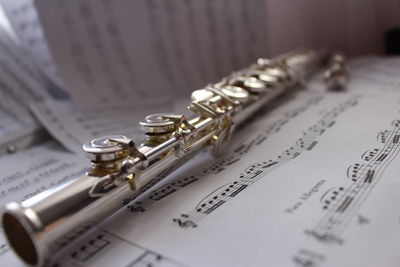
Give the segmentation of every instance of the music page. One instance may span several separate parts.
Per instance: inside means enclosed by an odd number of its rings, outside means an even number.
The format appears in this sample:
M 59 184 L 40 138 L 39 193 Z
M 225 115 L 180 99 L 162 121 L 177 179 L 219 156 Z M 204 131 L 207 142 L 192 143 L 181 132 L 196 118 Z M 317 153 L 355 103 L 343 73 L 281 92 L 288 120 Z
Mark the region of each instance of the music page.
M 20 202 L 29 198 L 51 187 L 67 181 L 76 176 L 83 174 L 86 170 L 88 165 L 79 158 L 71 153 L 67 152 L 58 144 L 54 142 L 49 142 L 13 155 L 2 157 L 0 159 L 0 167 L 2 174 L 0 181 L 0 204 L 2 207 L 8 203 L 14 201 Z M 0 229 L 0 261 L 2 266 L 24 266 L 24 264 L 16 257 L 7 244 L 1 228 Z
M 32 115 L 27 106 L 27 103 L 38 101 L 46 97 L 47 93 L 43 80 L 40 77 L 35 66 L 23 50 L 12 42 L 7 32 L 2 28 L 0 28 L 0 71 L 1 69 L 0 83 L 0 155 L 5 152 L 4 146 L 15 143 L 19 137 L 37 131 L 40 127 L 37 121 Z
M 350 62 L 350 67 L 352 71 L 352 75 L 356 77 L 365 81 L 369 81 L 380 84 L 382 88 L 383 87 L 388 91 L 395 90 L 395 91 L 400 89 L 400 78 L 399 74 L 400 64 L 400 57 L 392 57 L 388 58 L 380 57 L 374 57 L 361 57 L 358 59 Z
M 55 261 L 61 264 L 87 266 L 144 266 L 277 266 L 397 266 L 400 259 L 397 249 L 400 245 L 400 216 L 397 205 L 400 200 L 398 174 L 400 170 L 399 152 L 400 128 L 400 94 L 393 91 L 389 94 L 385 93 L 386 87 L 379 83 L 354 77 L 348 87 L 348 91 L 324 93 L 322 86 L 308 89 L 304 92 L 295 92 L 280 99 L 243 127 L 236 136 L 224 155 L 216 159 L 205 153 L 200 154 L 185 170 L 166 179 L 137 199 L 128 199 L 121 203 L 122 209 L 88 236 L 76 243 Z
M 194 89 L 202 87 L 227 75 L 233 70 L 239 69 L 253 62 L 258 57 L 266 56 L 265 4 L 263 0 L 205 1 L 186 0 L 170 1 L 148 0 L 124 1 L 98 1 L 40 0 L 35 2 L 48 44 L 60 73 L 73 99 L 83 108 L 126 105 L 141 101 L 156 105 L 161 101 L 168 101 L 181 93 L 186 94 Z
M 31 109 L 42 124 L 52 135 L 56 139 L 68 149 L 78 155 L 82 155 L 82 145 L 86 142 L 98 137 L 108 135 L 124 135 L 130 138 L 134 138 L 135 142 L 139 143 L 144 140 L 144 134 L 139 127 L 139 121 L 143 121 L 148 114 L 172 111 L 174 105 L 166 103 L 155 106 L 150 106 L 139 103 L 136 105 L 123 107 L 109 108 L 104 107 L 99 109 L 93 109 L 84 111 L 70 101 L 62 101 L 51 99 L 35 103 L 31 105 Z
M 10 22 L 12 27 L 19 39 L 22 46 L 29 52 L 31 57 L 35 60 L 35 62 L 40 69 L 46 76 L 46 77 L 57 85 L 59 90 L 64 86 L 58 72 L 58 71 L 48 47 L 38 16 L 33 0 L 1 0 L 0 3 L 6 14 L 8 19 Z

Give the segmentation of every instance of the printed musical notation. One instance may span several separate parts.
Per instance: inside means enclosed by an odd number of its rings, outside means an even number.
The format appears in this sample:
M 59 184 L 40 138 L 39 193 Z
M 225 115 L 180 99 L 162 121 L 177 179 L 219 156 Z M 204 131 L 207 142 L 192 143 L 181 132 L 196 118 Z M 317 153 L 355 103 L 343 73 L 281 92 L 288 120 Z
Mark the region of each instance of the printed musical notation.
M 107 266 L 111 264 L 116 264 L 116 266 L 121 266 L 138 267 L 142 266 L 163 267 L 171 267 L 184 266 L 184 265 L 167 257 L 158 253 L 141 247 L 110 232 L 102 229 L 98 229 L 83 240 L 79 242 L 79 246 L 69 250 L 53 261 L 53 266 L 96 266 L 100 265 Z
M 0 228 L 0 256 L 9 251 L 10 249 L 10 248 L 7 243 L 5 239 L 4 233 L 2 228 Z
M 2 176 L 0 179 L 0 205 L 3 206 L 8 203 L 14 201 L 23 201 L 53 186 L 56 186 L 84 173 L 87 168 L 85 164 L 81 163 L 80 158 L 62 150 L 59 144 L 51 141 L 29 149 L 2 158 L 0 162 L 0 168 L 2 171 Z M 17 266 L 10 261 L 17 260 L 8 245 L 2 228 L 0 228 L 0 261 L 2 266 Z M 59 245 L 63 245 L 61 239 Z
M 60 150 L 59 145 L 54 142 L 48 142 L 39 147 L 33 148 L 21 153 L 15 154 L 2 160 L 0 166 L 4 170 L 2 178 L 0 180 L 0 204 L 4 206 L 7 202 L 18 200 L 23 201 L 51 187 L 62 183 L 72 178 L 83 174 L 88 168 L 81 162 L 79 158 L 69 153 Z
M 132 104 L 128 96 L 147 100 L 154 106 L 155 100 L 169 103 L 176 94 L 186 94 L 188 88 L 200 88 L 209 81 L 218 80 L 221 76 L 248 63 L 256 57 L 265 55 L 266 39 L 263 22 L 265 16 L 263 7 L 266 2 L 261 0 L 245 1 L 228 1 L 223 3 L 211 1 L 180 0 L 182 1 L 144 1 L 134 5 L 127 2 L 101 1 L 76 3 L 69 1 L 49 2 L 44 3 L 40 1 L 35 3 L 46 38 L 51 49 L 59 71 L 73 99 L 83 107 L 96 108 L 100 105 L 113 107 Z M 64 35 L 58 37 L 52 30 L 55 24 Z M 123 34 L 127 31 L 145 32 L 145 35 Z
M 156 254 L 152 252 L 148 251 L 146 251 L 139 257 L 130 263 L 127 267 L 139 267 L 141 266 L 146 267 L 171 266 L 169 267 L 177 266 L 179 265 L 174 264 L 171 262 L 167 262 L 167 261 L 164 257 L 159 254 Z
M 322 100 L 322 97 L 315 97 L 310 99 L 303 104 L 293 110 L 289 111 L 266 127 L 265 130 L 253 138 L 247 140 L 239 145 L 229 154 L 220 160 L 208 167 L 193 175 L 182 178 L 171 182 L 167 184 L 155 191 L 151 192 L 147 198 L 141 201 L 130 202 L 133 200 L 127 198 L 124 204 L 130 204 L 126 206 L 131 212 L 144 212 L 146 208 L 155 202 L 160 200 L 197 181 L 207 175 L 220 173 L 230 166 L 241 160 L 243 156 L 262 143 L 270 136 L 279 132 L 284 125 L 292 119 L 308 109 L 308 108 L 317 104 Z M 181 219 L 176 222 L 185 225 L 193 225 L 189 222 L 185 224 Z M 143 190 L 147 190 L 146 186 Z
M 61 97 L 59 90 L 62 90 L 62 82 L 49 50 L 37 12 L 34 1 L 30 0 L 22 0 L 18 1 L 8 0 L 2 0 L 2 7 L 7 15 L 14 30 L 21 41 L 22 46 L 28 51 L 29 51 L 36 63 L 48 78 L 56 84 L 58 88 L 53 88 L 56 86 L 49 86 L 49 90 Z
M 348 224 L 355 216 L 362 204 L 379 181 L 385 170 L 399 153 L 400 149 L 400 120 L 394 120 L 392 123 L 392 129 L 381 131 L 377 134 L 377 141 L 380 143 L 380 147 L 368 150 L 361 155 L 361 161 L 353 164 L 347 168 L 346 175 L 351 185 L 330 189 L 322 196 L 321 201 L 323 211 L 325 211 L 322 217 L 312 229 L 306 230 L 306 234 L 311 236 L 323 243 L 343 244 L 342 234 Z M 358 223 L 363 224 L 368 223 L 368 218 L 358 216 Z
M 214 190 L 197 203 L 197 204 L 190 212 L 182 213 L 179 217 L 172 219 L 181 227 L 196 227 L 201 219 L 217 209 L 244 190 L 266 176 L 275 169 L 294 159 L 302 153 L 306 151 L 311 151 L 318 143 L 318 137 L 335 124 L 335 119 L 346 110 L 354 106 L 358 103 L 359 96 L 355 96 L 322 114 L 322 118 L 304 132 L 303 136 L 296 141 L 294 145 L 275 158 L 259 162 L 248 166 L 239 177 L 235 177 L 234 181 L 230 182 Z
M 90 110 L 83 110 L 78 108 L 70 101 L 47 100 L 32 105 L 31 109 L 40 121 L 54 137 L 68 149 L 78 155 L 82 155 L 82 144 L 90 140 L 99 136 L 117 133 L 134 139 L 138 142 L 142 141 L 143 135 L 138 126 L 134 124 L 127 123 L 127 121 L 139 121 L 149 113 L 149 107 L 139 108 L 140 110 L 125 106 L 120 106 L 116 108 L 105 108 Z M 170 109 L 169 104 L 160 104 L 155 107 L 151 107 L 153 113 L 155 113 Z
M 35 191 L 26 193 L 21 199 L 24 200 L 51 187 L 66 181 L 85 172 L 87 168 L 79 168 L 75 162 L 62 162 L 58 159 L 50 158 L 44 158 L 37 162 L 33 162 L 31 166 L 25 170 L 18 171 L 0 180 L 0 202 L 4 202 L 4 199 L 10 195 L 24 190 L 36 185 L 41 185 Z M 65 173 L 71 170 L 75 170 L 72 172 L 60 177 L 60 180 L 55 181 L 51 181 L 53 177 L 57 176 L 61 173 Z
M 313 267 L 325 261 L 325 256 L 316 252 L 309 250 L 304 249 L 300 249 L 296 255 L 292 258 L 296 266 L 303 267 Z

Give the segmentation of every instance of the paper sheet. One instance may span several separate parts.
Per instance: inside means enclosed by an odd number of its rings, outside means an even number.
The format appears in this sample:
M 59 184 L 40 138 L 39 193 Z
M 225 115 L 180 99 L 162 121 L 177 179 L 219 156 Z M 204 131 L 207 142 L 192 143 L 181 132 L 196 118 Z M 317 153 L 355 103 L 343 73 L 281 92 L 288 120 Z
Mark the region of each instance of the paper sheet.
M 169 178 L 141 197 L 131 202 L 87 237 L 62 254 L 55 262 L 69 266 L 100 266 L 110 264 L 110 258 L 114 266 L 141 266 L 146 263 L 157 266 L 262 266 L 266 264 L 277 266 L 397 266 L 400 259 L 397 249 L 400 244 L 398 207 L 400 183 L 397 178 L 400 167 L 398 155 L 400 130 L 399 105 L 400 93 L 385 94 L 379 83 L 369 81 L 364 82 L 362 88 L 356 87 L 363 83 L 356 78 L 345 93 L 326 93 L 309 92 L 294 94 L 292 98 L 282 99 L 277 107 L 263 115 L 240 131 L 225 155 L 216 160 L 202 154 L 179 176 Z
M 139 126 L 139 121 L 143 121 L 146 116 L 153 113 L 167 112 L 172 111 L 172 104 L 162 104 L 155 106 L 138 105 L 115 108 L 104 108 L 87 111 L 83 111 L 77 107 L 71 101 L 60 101 L 49 99 L 49 100 L 38 102 L 32 105 L 32 109 L 38 119 L 54 137 L 68 149 L 78 155 L 82 155 L 82 145 L 94 138 L 106 135 L 117 134 L 121 134 L 134 139 L 138 143 L 144 140 L 144 135 Z
M 59 91 L 64 86 L 58 72 L 57 68 L 49 51 L 37 13 L 33 0 L 1 0 L 0 2 L 11 24 L 13 29 L 21 42 L 21 44 L 29 53 L 46 76 L 46 77 L 57 85 Z
M 389 58 L 381 57 L 363 57 L 349 66 L 352 70 L 352 75 L 365 81 L 369 81 L 374 82 L 385 88 L 389 91 L 400 91 L 400 78 L 399 74 L 400 66 L 400 57 L 393 57 Z
M 173 266 L 262 266 L 266 263 L 276 266 L 396 266 L 400 259 L 396 249 L 400 242 L 398 231 L 399 214 L 395 205 L 400 199 L 397 193 L 400 185 L 396 179 L 399 169 L 398 160 L 400 128 L 399 107 L 400 93 L 386 94 L 386 87 L 375 81 L 354 77 L 347 92 L 326 94 L 318 81 L 307 92 L 292 94 L 278 101 L 257 119 L 247 125 L 238 133 L 224 156 L 216 160 L 206 154 L 202 153 L 177 175 L 169 177 L 141 197 L 130 202 L 120 211 L 81 240 L 77 241 L 55 258 L 54 262 L 64 266 Z M 4 252 L 1 256 L 2 261 L 19 266 L 10 252 Z M 47 157 L 55 157 L 47 151 Z
M 47 96 L 46 88 L 43 81 L 36 70 L 35 66 L 24 51 L 20 48 L 14 45 L 4 29 L 0 27 L 0 72 L 1 70 L 0 80 L 0 155 L 5 152 L 4 146 L 18 142 L 18 138 L 26 135 L 30 133 L 32 134 L 40 128 L 37 120 L 33 117 L 28 108 L 28 103 L 41 100 Z
M 65 84 L 75 101 L 85 108 L 90 108 L 108 105 L 117 106 L 127 102 L 131 103 L 137 99 L 151 103 L 161 98 L 168 100 L 182 92 L 186 93 L 217 80 L 234 70 L 245 66 L 259 57 L 265 56 L 266 46 L 264 23 L 264 0 L 204 1 L 185 0 L 173 1 L 146 0 L 126 1 L 56 1 L 38 0 L 36 5 L 51 50 Z
M 44 144 L 13 155 L 7 156 L 0 158 L 0 169 L 3 171 L 0 179 L 0 206 L 2 207 L 6 204 L 12 201 L 17 201 L 19 202 L 31 197 L 36 194 L 45 190 L 50 187 L 66 181 L 78 175 L 83 174 L 86 170 L 88 165 L 79 158 L 70 153 L 65 151 L 60 145 L 53 142 L 49 142 Z M 14 255 L 6 243 L 1 228 L 0 231 L 0 261 L 2 266 L 25 266 Z

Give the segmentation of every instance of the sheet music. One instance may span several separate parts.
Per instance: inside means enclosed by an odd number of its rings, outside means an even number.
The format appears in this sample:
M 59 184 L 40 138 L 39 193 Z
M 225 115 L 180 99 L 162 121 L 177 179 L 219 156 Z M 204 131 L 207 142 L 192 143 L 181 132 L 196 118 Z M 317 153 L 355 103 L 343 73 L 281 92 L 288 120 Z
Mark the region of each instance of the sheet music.
M 29 59 L 24 51 L 20 48 L 14 45 L 8 35 L 3 28 L 0 28 L 0 68 L 1 72 L 0 79 L 0 146 L 12 141 L 21 134 L 32 132 L 38 129 L 39 125 L 28 109 L 27 103 L 38 101 L 46 97 L 47 93 L 43 83 L 34 65 Z
M 66 181 L 85 172 L 88 164 L 84 164 L 80 158 L 70 153 L 63 150 L 62 147 L 54 142 L 48 142 L 43 145 L 12 155 L 0 158 L 0 168 L 2 171 L 0 182 L 0 204 L 2 207 L 6 204 L 12 201 L 22 201 L 36 194 L 45 190 L 50 187 Z M 3 266 L 24 266 L 10 250 L 3 235 L 2 229 L 0 229 L 0 261 Z
M 56 261 L 51 263 L 63 266 L 87 266 L 88 262 L 92 262 L 91 266 L 108 266 L 112 265 L 136 267 L 142 266 L 173 267 L 186 267 L 189 266 L 174 259 L 170 258 L 151 249 L 145 248 L 110 232 L 99 228 L 87 235 L 78 243 L 74 243 L 74 249 L 68 252 L 68 257 L 60 261 Z M 97 253 L 107 253 L 112 252 L 111 257 L 96 258 Z M 116 251 L 118 251 L 118 258 L 114 257 Z
M 359 60 L 354 62 L 349 67 L 353 69 L 352 74 L 357 77 L 358 77 L 364 81 L 369 81 L 377 83 L 385 87 L 389 91 L 398 91 L 400 88 L 400 78 L 398 74 L 400 67 L 400 57 L 393 57 L 389 58 L 379 57 L 369 57 L 363 58 L 363 57 Z
M 178 177 L 169 177 L 138 199 L 124 201 L 125 207 L 103 224 L 88 237 L 74 245 L 72 250 L 65 251 L 56 262 L 65 262 L 66 266 L 99 266 L 113 257 L 113 266 L 143 266 L 141 259 L 149 255 L 152 266 L 164 266 L 163 259 L 175 266 L 264 266 L 267 261 L 270 266 L 397 266 L 400 259 L 396 250 L 400 244 L 398 202 L 400 198 L 398 192 L 400 186 L 397 175 L 400 170 L 398 162 L 400 127 L 399 109 L 400 93 L 385 94 L 379 83 L 354 78 L 347 93 L 325 93 L 314 90 L 298 93 L 282 99 L 274 107 L 246 126 L 236 136 L 226 154 L 216 160 L 202 152 Z M 134 252 L 129 254 L 123 249 L 116 249 L 123 246 L 131 247 Z
M 204 1 L 185 0 L 173 1 L 142 0 L 130 1 L 54 1 L 38 0 L 36 4 L 51 51 L 66 85 L 75 101 L 85 108 L 109 105 L 115 106 L 134 101 L 139 98 L 143 101 L 147 100 L 152 103 L 158 99 L 170 100 L 172 95 L 190 91 L 216 81 L 234 70 L 245 66 L 259 57 L 265 56 L 266 46 L 264 24 L 264 0 Z
M 37 64 L 47 77 L 59 87 L 58 90 L 62 90 L 63 84 L 58 72 L 57 68 L 51 55 L 43 32 L 33 0 L 1 0 L 0 3 L 6 14 L 15 32 L 20 39 L 21 45 L 29 51 L 31 56 L 33 57 Z
M 96 137 L 113 134 L 121 134 L 134 139 L 139 144 L 144 138 L 144 134 L 139 128 L 139 121 L 143 121 L 146 116 L 153 113 L 168 112 L 173 110 L 172 104 L 162 104 L 155 106 L 149 106 L 138 104 L 134 106 L 130 106 L 114 108 L 105 108 L 83 111 L 70 101 L 60 101 L 49 99 L 49 100 L 38 102 L 32 105 L 33 112 L 45 128 L 61 143 L 69 150 L 79 155 L 82 155 L 82 145 Z

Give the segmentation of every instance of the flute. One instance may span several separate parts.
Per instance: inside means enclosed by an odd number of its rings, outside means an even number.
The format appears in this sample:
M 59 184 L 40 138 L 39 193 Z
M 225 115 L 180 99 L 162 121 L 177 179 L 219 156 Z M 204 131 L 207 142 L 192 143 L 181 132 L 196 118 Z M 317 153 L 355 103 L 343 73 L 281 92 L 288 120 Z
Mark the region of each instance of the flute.
M 149 115 L 140 124 L 146 135 L 145 141 L 137 147 L 132 139 L 119 135 L 106 136 L 94 139 L 82 147 L 92 164 L 86 174 L 47 190 L 21 203 L 13 202 L 6 205 L 2 218 L 3 227 L 9 245 L 24 262 L 30 265 L 41 266 L 50 260 L 51 256 L 122 207 L 124 199 L 137 197 L 153 184 L 169 174 L 200 151 L 208 147 L 217 155 L 229 140 L 236 127 L 242 123 L 261 107 L 297 85 L 304 83 L 306 78 L 316 70 L 326 59 L 326 52 L 308 50 L 299 50 L 282 55 L 272 59 L 258 59 L 256 64 L 234 73 L 217 83 L 192 92 L 189 108 L 193 113 L 193 117 L 189 119 L 183 115 L 166 113 Z

